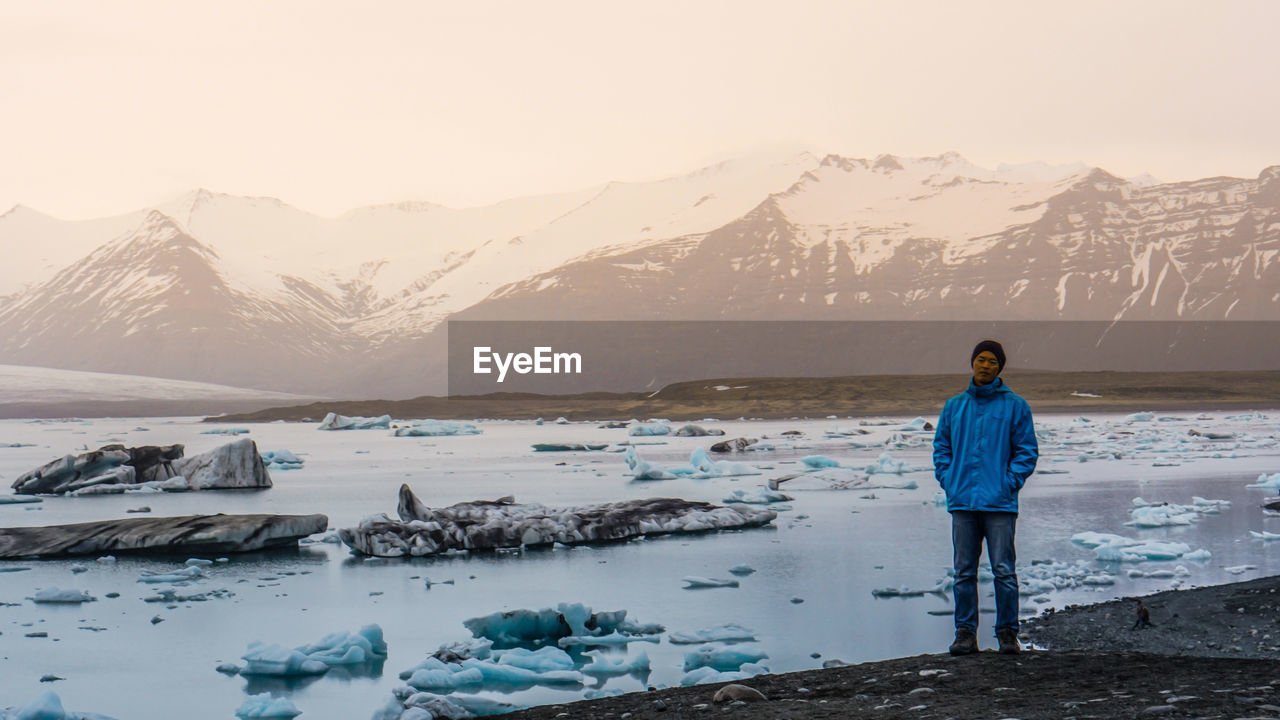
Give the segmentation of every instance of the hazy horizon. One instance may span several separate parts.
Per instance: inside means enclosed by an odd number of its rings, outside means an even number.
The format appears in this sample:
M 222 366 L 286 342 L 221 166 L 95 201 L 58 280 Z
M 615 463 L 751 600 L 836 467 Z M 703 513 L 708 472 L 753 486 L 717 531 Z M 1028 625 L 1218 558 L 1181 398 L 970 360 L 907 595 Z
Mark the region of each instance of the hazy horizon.
M 981 167 L 1037 161 L 1097 166 L 1124 178 L 1148 173 L 1166 182 L 1224 175 L 1247 178 L 1280 161 L 1280 138 L 1271 129 L 1280 98 L 1264 90 L 1280 63 L 1280 48 L 1268 39 L 1280 20 L 1280 4 L 1086 3 L 1060 8 L 1003 2 L 970 7 L 938 2 L 885 4 L 829 2 L 602 5 L 584 2 L 480 3 L 451 7 L 410 3 L 183 3 L 140 1 L 107 5 L 75 1 L 50 5 L 0 4 L 0 89 L 13 111 L 0 120 L 0 136 L 8 140 L 0 194 L 0 211 L 19 204 L 66 220 L 100 217 L 147 207 L 196 188 L 243 196 L 270 196 L 317 215 L 334 216 L 356 207 L 413 200 L 470 208 L 516 197 L 580 190 L 612 181 L 641 182 L 684 173 L 731 158 L 767 152 L 834 153 L 849 157 L 930 156 L 953 150 Z

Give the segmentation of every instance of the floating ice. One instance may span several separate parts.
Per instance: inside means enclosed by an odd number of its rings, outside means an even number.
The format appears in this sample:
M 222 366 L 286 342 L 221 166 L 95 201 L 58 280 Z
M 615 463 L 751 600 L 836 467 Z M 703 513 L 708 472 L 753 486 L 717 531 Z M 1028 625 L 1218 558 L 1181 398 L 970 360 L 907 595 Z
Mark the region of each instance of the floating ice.
M 1224 571 L 1230 574 L 1238 575 L 1248 571 L 1257 569 L 1257 566 L 1253 565 L 1241 565 L 1224 568 Z
M 248 662 L 241 671 L 242 675 L 298 676 L 324 674 L 330 666 L 358 664 L 385 657 L 388 652 L 381 629 L 376 623 L 362 627 L 355 633 L 338 632 L 327 635 L 318 642 L 292 649 L 255 642 L 250 644 L 248 651 L 241 657 Z
M 51 691 L 47 691 L 21 708 L 0 709 L 0 720 L 114 720 L 104 715 L 79 712 L 68 712 L 63 709 L 59 696 Z
M 469 619 L 463 623 L 474 637 L 487 639 L 498 645 L 517 645 L 531 643 L 547 643 L 571 636 L 585 636 L 598 637 L 620 631 L 654 630 L 661 633 L 660 626 L 640 627 L 626 620 L 627 611 L 623 610 L 610 612 L 593 612 L 591 608 L 580 603 L 561 603 L 555 609 L 545 608 L 538 610 L 512 610 Z
M 678 429 L 673 433 L 675 436 L 682 437 L 722 436 L 725 435 L 725 431 L 721 429 L 707 429 L 695 424 L 686 424 Z
M 257 695 L 251 695 L 243 702 L 235 712 L 235 716 L 244 720 L 274 718 L 292 718 L 302 714 L 287 697 L 273 698 L 267 693 Z
M 624 634 L 616 632 L 600 636 L 570 636 L 559 639 L 558 643 L 559 647 L 616 647 L 638 642 L 659 643 L 660 639 L 656 633 L 662 632 L 660 625 L 657 630 L 649 634 Z M 648 632 L 645 625 L 630 629 L 634 632 Z
M 643 423 L 631 425 L 628 429 L 629 436 L 665 436 L 671 434 L 672 431 L 670 426 L 664 423 L 660 423 L 646 424 Z
M 391 419 L 390 415 L 384 415 L 374 418 L 355 416 L 348 417 L 329 412 L 317 428 L 321 430 L 353 430 L 376 429 L 386 429 L 390 427 Z
M 54 587 L 37 591 L 30 599 L 35 603 L 48 604 L 77 604 L 97 600 L 88 591 L 64 590 Z
M 921 417 L 916 417 L 916 418 L 901 426 L 899 429 L 903 431 L 930 431 L 934 430 L 934 426 L 923 418 Z
M 394 435 L 398 437 L 425 437 L 446 436 L 477 435 L 482 433 L 481 429 L 472 424 L 454 421 L 430 420 L 425 420 L 395 428 Z
M 802 457 L 801 462 L 808 468 L 812 469 L 829 468 L 837 468 L 842 466 L 839 462 L 829 457 L 818 455 Z
M 745 663 L 757 663 L 761 660 L 768 658 L 767 654 L 757 646 L 745 645 L 733 645 L 725 647 L 711 645 L 707 645 L 685 654 L 684 671 L 688 672 L 699 667 L 707 667 L 721 671 L 736 671 Z
M 232 427 L 230 428 L 216 428 L 203 431 L 199 434 L 214 435 L 236 435 L 247 434 L 251 431 L 246 428 Z
M 1263 531 L 1264 532 L 1248 531 L 1251 538 L 1269 541 L 1280 540 L 1280 534 Z
M 767 484 L 772 489 L 780 489 L 785 482 L 787 489 L 814 490 L 916 489 L 919 485 L 913 480 L 906 479 L 900 476 L 883 474 L 869 475 L 863 470 L 843 467 L 812 469 L 800 474 L 792 474 L 770 479 Z
M 288 450 L 280 449 L 282 450 L 266 451 L 262 452 L 263 463 L 273 470 L 285 470 L 301 468 L 304 462 L 293 453 Z
M 633 446 L 628 446 L 624 454 L 624 460 L 633 474 L 634 480 L 660 480 L 675 479 L 676 475 L 660 467 L 642 459 L 635 451 Z
M 753 568 L 745 564 L 741 564 L 730 568 L 728 572 L 735 575 L 750 575 L 757 571 Z
M 756 663 L 745 663 L 736 671 L 722 672 L 710 667 L 700 667 L 687 672 L 680 680 L 681 686 L 688 686 L 737 681 L 769 672 L 768 668 Z
M 733 490 L 729 497 L 724 498 L 721 502 L 730 503 L 759 504 L 761 505 L 794 500 L 794 498 L 779 492 L 765 488 L 760 488 L 750 491 L 739 489 Z
M 733 580 L 718 579 L 698 576 L 687 576 L 681 579 L 686 584 L 685 589 L 727 588 L 734 588 L 739 587 L 739 581 Z
M 186 582 L 204 577 L 204 573 L 199 566 L 187 566 L 180 570 L 164 573 L 158 573 L 151 571 L 144 571 L 143 576 L 139 577 L 137 582 L 150 584 L 169 583 L 177 583 Z
M 701 630 L 691 633 L 671 633 L 667 640 L 673 644 L 698 644 L 718 642 L 734 643 L 743 642 L 753 642 L 757 640 L 754 631 L 742 626 L 734 624 L 725 624 Z
M 1256 482 L 1247 486 L 1248 488 L 1280 489 L 1280 473 L 1269 476 L 1265 473 L 1261 473 Z
M 532 445 L 533 452 L 559 452 L 582 451 L 594 451 L 603 450 L 608 447 L 608 443 L 537 443 Z
M 358 527 L 339 530 L 344 543 L 361 554 L 383 557 L 427 556 L 454 550 L 489 550 L 527 546 L 615 541 L 637 536 L 757 527 L 771 523 L 777 516 L 772 510 L 739 504 L 723 507 L 701 502 L 667 498 L 642 499 L 567 508 L 550 508 L 539 505 L 517 505 L 506 502 L 465 502 L 446 508 L 434 509 L 424 506 L 405 484 L 400 489 L 399 522 L 380 514 L 363 519 Z
M 1139 412 L 1126 416 L 1126 421 L 1132 423 L 1149 422 L 1155 418 L 1154 413 L 1148 412 Z
M 242 658 L 248 662 L 241 670 L 241 675 L 259 675 L 288 677 L 325 674 L 329 669 L 329 665 L 319 660 L 310 659 L 302 652 L 277 645 L 269 645 L 253 641 Z
M 876 463 L 865 466 L 865 471 L 869 474 L 895 474 L 900 475 L 906 473 L 915 472 L 915 468 L 911 466 L 905 461 L 894 460 L 888 451 L 880 455 Z
M 546 672 L 558 670 L 572 670 L 575 665 L 574 661 L 565 651 L 553 646 L 548 646 L 533 650 L 522 648 L 515 648 L 497 653 L 496 661 L 501 665 L 508 665 L 536 672 Z
M 13 495 L 9 496 L 0 496 L 0 505 L 9 504 L 16 504 L 39 503 L 43 502 L 43 499 L 39 497 L 27 495 Z
M 593 662 L 580 670 L 585 675 L 595 677 L 606 677 L 633 674 L 647 674 L 650 669 L 650 660 L 647 654 L 642 650 L 632 657 L 615 658 L 600 650 L 590 650 L 582 654 L 592 658 Z

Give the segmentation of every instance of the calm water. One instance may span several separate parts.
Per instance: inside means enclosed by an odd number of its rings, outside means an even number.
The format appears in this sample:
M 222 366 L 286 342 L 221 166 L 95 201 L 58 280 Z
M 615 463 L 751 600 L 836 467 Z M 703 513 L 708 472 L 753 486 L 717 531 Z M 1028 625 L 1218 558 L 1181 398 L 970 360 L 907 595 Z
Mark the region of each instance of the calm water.
M 397 676 L 445 643 L 468 638 L 463 619 L 497 611 L 579 601 L 599 610 L 627 609 L 630 618 L 688 632 L 732 621 L 756 630 L 772 671 L 812 668 L 831 658 L 858 661 L 939 651 L 951 640 L 951 618 L 927 613 L 950 607 L 943 596 L 875 599 L 873 588 L 935 585 L 950 564 L 949 518 L 932 500 L 937 488 L 928 470 L 906 475 L 920 484 L 918 490 L 798 490 L 771 529 L 643 540 L 607 547 L 527 551 L 519 554 L 400 561 L 360 560 L 336 545 L 311 545 L 294 551 L 234 556 L 179 593 L 227 589 L 235 596 L 171 608 L 141 601 L 157 587 L 135 582 L 144 570 L 174 569 L 177 563 L 151 560 L 0 562 L 26 571 L 1 574 L 0 605 L 0 707 L 19 706 L 52 687 L 68 709 L 102 713 L 124 720 L 194 716 L 229 719 L 249 691 L 287 694 L 307 718 L 368 718 L 401 683 Z M 532 453 L 532 442 L 626 441 L 625 432 L 585 423 L 565 425 L 489 421 L 479 437 L 395 438 L 382 431 L 319 432 L 310 424 L 247 424 L 260 450 L 289 449 L 306 460 L 302 470 L 272 472 L 272 490 L 46 499 L 40 506 L 0 505 L 0 525 L 37 525 L 124 517 L 126 509 L 149 505 L 154 516 L 220 512 L 326 513 L 332 527 L 350 526 L 372 512 L 394 513 L 398 486 L 406 482 L 431 506 L 515 494 L 517 501 L 568 505 L 661 495 L 721 502 L 733 489 L 758 487 L 767 478 L 798 471 L 798 457 L 820 453 L 857 466 L 873 462 L 885 448 L 852 449 L 845 438 L 825 439 L 824 430 L 856 427 L 856 420 L 703 423 L 752 438 L 800 429 L 805 437 L 767 453 L 744 453 L 731 458 L 766 468 L 760 477 L 630 483 L 620 453 Z M 1127 423 L 1122 416 L 1097 416 L 1086 426 L 1066 416 L 1039 416 L 1043 468 L 1066 473 L 1034 475 L 1021 495 L 1019 560 L 1089 560 L 1092 568 L 1114 571 L 1068 541 L 1072 533 L 1091 530 L 1181 542 L 1213 552 L 1210 562 L 1143 563 L 1141 570 L 1187 566 L 1190 586 L 1214 584 L 1280 573 L 1280 546 L 1249 539 L 1249 530 L 1280 532 L 1280 521 L 1263 516 L 1259 502 L 1271 493 L 1245 487 L 1263 473 L 1280 473 L 1277 417 L 1214 413 L 1173 422 Z M 0 421 L 0 443 L 34 443 L 32 447 L 0 448 L 0 477 L 7 483 L 23 472 L 83 446 L 185 442 L 190 456 L 231 439 L 199 433 L 211 427 L 182 418 L 75 422 Z M 384 666 L 350 673 L 340 669 L 300 684 L 263 684 L 214 672 L 221 662 L 236 662 L 252 640 L 295 646 L 369 623 L 382 625 L 391 653 Z M 1133 497 L 1187 504 L 1194 495 L 1232 501 L 1230 509 L 1187 526 L 1141 530 L 1124 527 Z M 685 647 L 670 644 L 637 644 L 653 661 L 648 678 L 610 678 L 603 688 L 627 690 L 679 682 Z M 1053 592 L 1045 607 L 1167 589 L 1171 580 L 1127 579 L 1123 567 L 1111 587 Z M 689 452 L 718 438 L 658 438 L 667 444 L 638 447 L 643 458 L 661 464 L 687 463 Z M 89 590 L 99 601 L 78 606 L 37 605 L 23 598 L 50 586 Z M 735 589 L 684 590 L 682 576 L 730 577 L 727 568 L 744 563 L 757 569 Z M 537 689 L 505 696 L 516 703 L 561 702 L 584 692 Z M 927 434 L 913 448 L 889 450 L 893 457 L 929 469 Z M 1186 434 L 1190 428 L 1237 431 L 1236 440 L 1210 442 Z M 859 442 L 882 442 L 894 428 L 877 426 Z M 1233 576 L 1223 568 L 1247 564 L 1258 568 Z M 67 678 L 51 685 L 38 683 L 44 673 Z M 425 587 L 425 578 L 456 583 Z

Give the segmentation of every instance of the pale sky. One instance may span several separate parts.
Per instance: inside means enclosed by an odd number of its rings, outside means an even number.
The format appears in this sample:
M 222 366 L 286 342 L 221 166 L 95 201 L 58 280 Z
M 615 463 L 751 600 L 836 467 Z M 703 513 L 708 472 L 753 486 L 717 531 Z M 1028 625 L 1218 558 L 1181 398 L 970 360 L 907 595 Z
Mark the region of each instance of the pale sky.
M 1165 181 L 1224 175 L 1251 177 L 1280 160 L 1280 2 L 957 2 L 678 1 L 350 2 L 278 1 L 43 2 L 0 0 L 0 213 L 18 202 L 65 219 L 129 212 L 200 187 L 238 195 L 269 195 L 325 216 L 381 201 L 424 200 L 455 206 L 483 205 L 513 196 L 581 189 L 611 180 L 638 181 L 671 176 L 728 158 L 790 148 L 858 157 L 960 153 L 979 165 L 1029 161 L 1086 162 L 1126 177 L 1147 171 Z

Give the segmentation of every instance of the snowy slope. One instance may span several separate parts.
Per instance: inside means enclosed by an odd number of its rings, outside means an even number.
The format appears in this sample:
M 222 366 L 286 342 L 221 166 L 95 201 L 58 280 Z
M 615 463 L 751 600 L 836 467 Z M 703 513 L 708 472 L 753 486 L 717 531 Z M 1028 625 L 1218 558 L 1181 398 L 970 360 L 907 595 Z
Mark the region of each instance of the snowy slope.
M 285 403 L 304 402 L 313 399 L 307 396 L 248 389 L 220 385 L 132 375 L 71 371 L 29 366 L 0 365 L 0 404 L 25 403 L 54 403 L 96 401 L 167 400 L 248 400 Z
M 143 220 L 145 210 L 113 217 L 82 221 L 63 221 L 19 205 L 0 216 L 0 257 L 5 258 L 4 269 L 0 273 L 0 298 L 48 280 L 59 270 L 86 255 L 105 242 L 134 228 Z

